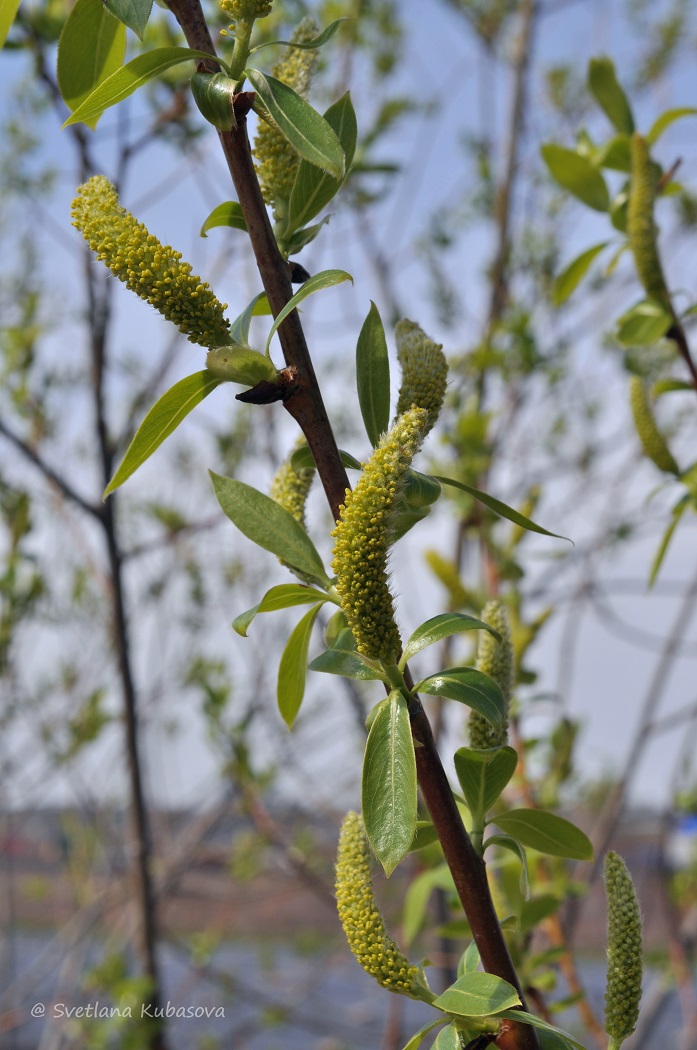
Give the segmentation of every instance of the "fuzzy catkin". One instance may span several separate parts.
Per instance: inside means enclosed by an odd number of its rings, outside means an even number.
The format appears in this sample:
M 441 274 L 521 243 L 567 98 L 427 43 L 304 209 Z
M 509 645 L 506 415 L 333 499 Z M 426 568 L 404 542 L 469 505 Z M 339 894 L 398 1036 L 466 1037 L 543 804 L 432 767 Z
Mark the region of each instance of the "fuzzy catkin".
M 285 218 L 288 204 L 300 161 L 297 153 L 277 126 L 260 121 L 252 152 L 255 159 L 255 165 L 264 201 L 273 207 L 275 218 L 279 221 Z M 298 95 L 305 97 L 308 92 L 312 75 L 318 59 L 318 50 L 287 48 L 287 55 L 273 67 L 273 76 L 293 89 Z M 318 34 L 319 28 L 312 18 L 305 16 L 297 26 L 291 37 L 291 43 L 306 43 Z
M 376 903 L 370 874 L 368 845 L 360 815 L 349 811 L 342 824 L 339 841 L 336 870 L 336 897 L 339 916 L 352 953 L 364 970 L 381 985 L 391 991 L 418 998 L 418 970 L 408 960 L 388 933 Z
M 605 1029 L 617 1048 L 634 1031 L 638 1017 L 642 986 L 642 932 L 640 911 L 631 877 L 623 860 L 615 852 L 609 852 L 605 859 L 605 883 L 608 905 L 608 964 L 605 999 Z
M 677 463 L 671 452 L 663 435 L 657 426 L 652 407 L 644 382 L 637 376 L 633 376 L 630 381 L 630 403 L 636 430 L 646 456 L 661 470 L 667 473 L 679 475 L 680 471 Z
M 511 698 L 514 681 L 514 655 L 508 618 L 505 607 L 499 600 L 493 599 L 486 604 L 481 614 L 481 619 L 496 630 L 501 636 L 501 642 L 486 631 L 480 631 L 476 669 L 491 677 L 499 686 L 506 702 L 507 710 Z M 468 723 L 470 746 L 476 749 L 484 749 L 506 744 L 508 723 L 506 718 L 500 727 L 495 727 L 477 711 L 471 710 Z
M 442 351 L 442 345 L 436 343 L 425 334 L 418 324 L 407 319 L 402 319 L 397 324 L 395 330 L 398 357 L 402 370 L 402 378 L 397 407 L 397 417 L 414 405 L 428 410 L 428 430 L 432 429 L 436 422 L 443 404 L 446 389 L 448 368 L 445 356 Z
M 627 217 L 627 233 L 638 276 L 648 297 L 669 303 L 669 297 L 657 245 L 658 232 L 654 219 L 654 205 L 657 192 L 657 171 L 651 159 L 647 141 L 636 132 L 631 139 L 631 177 Z
M 234 21 L 241 20 L 247 20 L 251 18 L 258 19 L 266 16 L 271 13 L 273 0 L 220 0 L 220 6 L 222 11 L 230 18 Z
M 359 652 L 371 658 L 388 662 L 395 660 L 401 648 L 400 638 L 395 619 L 393 599 L 388 585 L 387 560 L 393 533 L 392 518 L 411 462 L 419 450 L 428 426 L 428 412 L 422 408 L 412 408 L 399 418 L 374 451 L 353 491 L 347 490 L 345 502 L 340 509 L 341 517 L 332 533 L 335 543 L 332 567 L 337 576 L 336 588 L 341 598 L 341 605 L 353 633 Z
M 289 512 L 302 528 L 306 529 L 305 509 L 315 472 L 314 466 L 297 471 L 293 468 L 290 455 L 281 465 L 274 476 L 270 488 L 269 494 L 272 499 Z M 302 575 L 282 559 L 279 559 L 283 565 L 289 568 L 297 575 Z M 301 447 L 306 443 L 301 438 L 297 447 Z
M 105 176 L 97 175 L 80 186 L 72 207 L 73 225 L 80 231 L 99 260 L 105 262 L 110 271 L 131 290 L 158 310 L 192 341 L 206 347 L 215 347 L 229 343 L 229 323 L 223 314 L 227 304 L 220 303 L 207 283 L 193 273 L 190 264 L 181 261 L 181 253 L 162 243 L 140 222 L 120 204 L 115 187 Z

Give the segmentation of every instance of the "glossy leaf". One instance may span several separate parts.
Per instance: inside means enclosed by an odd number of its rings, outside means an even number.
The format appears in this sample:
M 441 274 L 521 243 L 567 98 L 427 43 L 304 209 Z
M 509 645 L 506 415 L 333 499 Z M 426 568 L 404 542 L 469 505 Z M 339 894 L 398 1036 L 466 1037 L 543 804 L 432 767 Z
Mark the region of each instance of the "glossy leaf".
M 508 745 L 481 750 L 463 747 L 455 751 L 454 760 L 456 773 L 469 809 L 474 814 L 484 817 L 491 807 L 498 799 L 516 770 L 518 758 L 516 751 Z
M 289 41 L 279 40 L 275 40 L 267 41 L 251 49 L 249 53 L 252 54 L 272 45 L 285 46 L 293 49 L 308 50 L 320 48 L 325 43 L 332 38 L 340 27 L 342 22 L 350 20 L 346 15 L 333 21 L 328 25 L 315 37 L 304 43 L 297 43 Z
M 415 688 L 415 692 L 423 692 L 429 695 L 436 695 L 453 699 L 477 711 L 495 726 L 500 725 L 506 716 L 506 703 L 500 688 L 492 678 L 471 667 L 453 667 L 423 679 Z
M 404 483 L 403 497 L 410 508 L 422 508 L 436 503 L 442 493 L 442 488 L 439 481 L 433 476 L 419 472 L 411 468 L 407 472 Z
M 196 59 L 211 60 L 211 56 L 198 50 L 178 47 L 166 47 L 157 49 L 141 54 L 120 68 L 100 84 L 75 110 L 63 126 L 81 122 L 89 124 L 96 121 L 105 110 L 133 94 L 137 89 L 174 66 Z M 220 59 L 215 60 L 224 65 Z
M 103 0 L 105 7 L 110 11 L 112 15 L 129 28 L 142 40 L 145 28 L 148 22 L 154 0 Z
M 376 668 L 372 667 L 362 659 L 360 655 L 355 652 L 344 649 L 333 648 L 325 651 L 315 658 L 310 665 L 310 670 L 333 674 L 356 680 L 384 680 L 383 676 Z
M 588 249 L 575 258 L 556 278 L 553 286 L 552 299 L 554 305 L 559 306 L 567 300 L 582 280 L 590 268 L 593 262 L 606 246 L 608 242 L 604 241 Z
M 578 860 L 591 860 L 593 856 L 592 844 L 584 832 L 568 821 L 552 813 L 539 810 L 522 808 L 499 815 L 495 818 L 496 826 L 519 841 L 525 846 L 546 854 Z
M 500 516 L 509 520 L 523 529 L 556 538 L 564 539 L 571 542 L 568 538 L 548 531 L 517 511 L 495 498 L 479 490 L 454 479 L 434 475 L 439 482 L 463 490 Z
M 627 346 L 647 346 L 655 344 L 664 336 L 673 323 L 673 319 L 669 311 L 660 303 L 654 300 L 646 300 L 639 303 L 621 317 L 618 322 L 617 338 L 620 343 Z
M 228 201 L 217 206 L 208 216 L 201 227 L 200 234 L 201 237 L 206 237 L 209 230 L 216 227 L 232 227 L 246 232 L 247 228 L 241 207 L 238 202 L 232 201 Z
M 280 130 L 299 155 L 310 163 L 339 179 L 344 175 L 345 160 L 343 150 L 335 133 L 326 120 L 309 105 L 302 97 L 281 81 L 256 69 L 246 69 L 245 73 L 264 107 Z
M 440 1018 L 436 1020 L 429 1022 L 423 1026 L 409 1039 L 408 1043 L 404 1046 L 403 1050 L 418 1050 L 423 1040 L 427 1034 L 435 1028 L 446 1023 L 444 1018 Z
M 667 111 L 660 116 L 654 123 L 646 136 L 646 140 L 649 145 L 654 144 L 667 128 L 675 121 L 684 117 L 697 115 L 697 108 L 693 107 L 679 107 Z
M 510 835 L 506 834 L 498 834 L 488 837 L 483 844 L 483 851 L 492 846 L 498 846 L 511 852 L 520 860 L 522 867 L 520 879 L 520 888 L 521 894 L 526 901 L 529 895 L 529 880 L 527 858 L 526 852 L 524 847 L 517 839 Z
M 603 177 L 588 158 L 573 150 L 553 144 L 542 145 L 541 154 L 553 178 L 565 189 L 594 210 L 603 212 L 609 209 L 609 194 Z
M 308 445 L 302 447 L 294 451 L 291 457 L 291 464 L 296 471 L 315 466 L 314 459 Z M 341 460 L 344 466 L 350 469 L 362 470 L 362 463 L 349 453 L 343 450 L 339 450 Z
M 304 160 L 301 160 L 290 197 L 289 208 L 288 228 L 293 231 L 302 227 L 322 211 L 338 191 L 353 162 L 357 140 L 357 118 L 348 92 L 325 111 L 324 118 L 335 133 L 345 155 L 345 172 L 342 177 L 336 178 Z
M 73 118 L 83 102 L 104 82 L 121 69 L 126 49 L 126 27 L 108 12 L 100 0 L 77 0 L 62 30 L 58 45 L 57 78 L 59 89 L 66 104 L 73 113 Z M 96 126 L 97 116 L 93 115 L 91 119 L 85 121 L 91 127 Z
M 520 1004 L 520 999 L 517 991 L 512 985 L 494 974 L 473 971 L 465 974 L 433 1001 L 434 1006 L 456 1016 L 475 1017 L 482 1017 L 491 1015 Z
M 303 575 L 321 581 L 324 585 L 329 583 L 320 557 L 310 538 L 302 527 L 288 511 L 269 497 L 243 482 L 221 476 L 211 471 L 210 473 L 215 493 L 222 510 L 241 532 L 258 545 L 274 554 Z
M 388 351 L 383 325 L 376 305 L 371 301 L 370 309 L 359 334 L 356 352 L 356 367 L 358 396 L 361 413 L 367 434 L 373 447 L 377 445 L 381 437 L 388 428 L 390 412 L 390 377 Z
M 585 1050 L 585 1047 L 574 1039 L 564 1031 L 534 1015 L 522 1010 L 509 1010 L 507 1009 L 502 1011 L 497 1015 L 501 1018 L 508 1019 L 518 1022 L 523 1022 L 529 1024 L 544 1033 L 553 1035 L 561 1038 L 567 1046 L 576 1050 Z
M 500 634 L 494 629 L 482 621 L 468 614 L 451 612 L 436 615 L 423 623 L 412 633 L 405 646 L 399 664 L 400 670 L 404 668 L 405 664 L 417 653 L 425 648 L 454 634 L 472 630 L 486 630 L 500 642 Z
M 402 920 L 402 936 L 405 947 L 409 948 L 426 921 L 429 901 L 434 890 L 438 889 L 448 892 L 454 891 L 454 882 L 447 864 L 443 862 L 435 867 L 429 868 L 419 873 L 410 883 L 405 896 Z
M 635 127 L 630 105 L 626 95 L 617 79 L 613 62 L 606 57 L 596 59 L 591 59 L 588 71 L 588 85 L 591 92 L 613 125 L 619 132 L 631 135 Z
M 291 633 L 282 654 L 279 666 L 277 686 L 277 700 L 280 713 L 289 728 L 292 727 L 301 705 L 305 689 L 306 674 L 309 645 L 313 626 L 322 603 L 316 605 L 305 614 Z
M 289 256 L 296 255 L 305 247 L 314 240 L 321 230 L 323 226 L 327 224 L 332 216 L 326 215 L 317 223 L 297 230 L 284 239 L 285 253 Z
M 192 410 L 220 384 L 220 380 L 205 370 L 193 374 L 179 381 L 164 394 L 148 412 L 132 440 L 121 463 L 103 493 L 103 499 L 123 484 L 156 450 Z
M 472 941 L 463 954 L 460 961 L 462 975 L 463 974 L 477 971 L 481 962 L 479 950 L 475 941 Z
M 409 850 L 414 836 L 417 813 L 417 790 L 416 767 L 409 717 L 406 701 L 398 690 L 393 690 L 380 707 L 372 723 L 367 741 L 362 772 L 362 811 L 367 835 L 373 850 L 388 876 Z
M 245 309 L 234 321 L 231 326 L 230 332 L 230 336 L 232 340 L 243 345 L 248 344 L 250 323 L 254 316 L 270 316 L 272 311 L 265 292 L 261 292 L 252 300 Z
M 651 589 L 659 573 L 669 546 L 675 531 L 684 513 L 690 505 L 691 501 L 689 495 L 684 495 L 671 510 L 671 519 L 663 535 L 660 543 L 652 562 L 648 583 L 648 588 Z
M 259 603 L 236 617 L 232 624 L 233 630 L 243 637 L 247 637 L 247 630 L 258 613 L 277 611 L 297 605 L 308 604 L 319 601 L 324 602 L 328 600 L 326 593 L 305 585 L 291 583 L 275 586 L 268 590 Z
M 304 282 L 298 290 L 277 315 L 272 325 L 267 339 L 266 348 L 267 355 L 274 334 L 285 318 L 304 300 L 316 292 L 336 285 L 348 280 L 353 284 L 353 277 L 345 271 L 336 269 L 330 269 L 314 275 Z
M 0 7 L 0 49 L 4 46 L 5 41 L 15 19 L 21 0 L 2 0 Z
M 411 853 L 424 848 L 438 841 L 438 834 L 436 829 L 431 821 L 417 821 L 415 833 L 410 849 Z
M 432 1046 L 432 1050 L 461 1050 L 462 1045 L 459 1032 L 455 1023 L 452 1022 L 439 1032 Z

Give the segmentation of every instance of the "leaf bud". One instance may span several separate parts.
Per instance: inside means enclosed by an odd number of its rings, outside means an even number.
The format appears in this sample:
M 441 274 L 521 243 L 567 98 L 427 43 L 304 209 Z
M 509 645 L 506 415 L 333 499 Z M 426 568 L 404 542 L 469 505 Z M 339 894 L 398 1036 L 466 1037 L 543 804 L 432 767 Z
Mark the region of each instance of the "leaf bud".
M 221 131 L 230 131 L 235 127 L 236 122 L 233 110 L 233 99 L 235 88 L 235 82 L 229 77 L 223 73 L 196 72 L 191 78 L 191 88 L 194 99 L 199 110 L 207 121 Z

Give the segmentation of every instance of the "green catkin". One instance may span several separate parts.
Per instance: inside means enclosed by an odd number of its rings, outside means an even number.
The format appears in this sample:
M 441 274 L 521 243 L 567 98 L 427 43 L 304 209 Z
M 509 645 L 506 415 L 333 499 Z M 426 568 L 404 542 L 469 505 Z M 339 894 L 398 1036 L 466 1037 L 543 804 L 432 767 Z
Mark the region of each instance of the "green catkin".
M 631 177 L 627 218 L 627 233 L 638 276 L 648 297 L 658 300 L 669 306 L 670 301 L 657 245 L 658 232 L 654 219 L 654 206 L 657 193 L 657 170 L 651 159 L 647 141 L 636 132 L 631 139 Z
M 443 404 L 446 389 L 448 368 L 441 344 L 437 344 L 426 335 L 419 325 L 407 319 L 402 319 L 397 324 L 395 330 L 398 358 L 402 371 L 402 379 L 397 408 L 397 417 L 407 411 L 413 404 L 427 410 L 429 414 L 428 430 L 432 429 L 436 422 Z
M 514 679 L 514 654 L 508 617 L 504 606 L 499 600 L 493 599 L 486 604 L 481 614 L 481 619 L 495 629 L 501 636 L 501 642 L 485 631 L 480 631 L 476 668 L 491 677 L 499 686 L 506 702 L 507 710 L 511 698 Z M 498 729 L 474 709 L 470 714 L 468 723 L 470 746 L 476 749 L 485 749 L 506 744 L 508 724 L 507 718 Z
M 181 261 L 181 254 L 158 240 L 130 213 L 120 205 L 116 189 L 105 176 L 94 176 L 79 187 L 71 212 L 74 226 L 80 231 L 99 260 L 105 262 L 110 271 L 140 297 L 151 304 L 192 341 L 206 347 L 215 347 L 229 343 L 229 323 L 224 316 L 225 304 L 220 303 L 207 283 L 193 273 L 190 264 Z
M 399 418 L 374 451 L 353 491 L 347 490 L 345 502 L 340 509 L 341 517 L 332 533 L 335 543 L 332 567 L 337 576 L 336 588 L 341 598 L 341 605 L 355 638 L 359 652 L 370 658 L 392 663 L 397 657 L 402 645 L 395 620 L 393 599 L 388 585 L 387 560 L 393 533 L 392 519 L 407 473 L 428 429 L 428 413 L 425 409 L 414 407 Z
M 351 950 L 361 967 L 381 985 L 391 991 L 414 998 L 421 998 L 423 990 L 418 981 L 419 972 L 415 966 L 411 965 L 389 934 L 376 904 L 369 868 L 369 849 L 360 815 L 350 811 L 343 821 L 339 841 L 336 870 L 336 897 L 339 916 Z
M 305 515 L 306 503 L 315 473 L 314 466 L 296 471 L 292 465 L 290 455 L 281 465 L 274 476 L 270 489 L 270 497 L 290 513 L 302 527 L 306 528 Z M 296 447 L 305 447 L 305 441 L 301 438 Z
M 221 9 L 232 21 L 258 19 L 265 17 L 272 12 L 272 0 L 220 0 L 220 5 Z
M 300 161 L 300 157 L 277 126 L 261 121 L 254 142 L 253 154 L 264 201 L 273 207 L 276 221 L 283 221 L 286 217 L 288 204 Z M 312 75 L 318 59 L 318 51 L 288 48 L 285 57 L 273 67 L 273 76 L 290 87 L 303 98 L 307 95 Z M 291 43 L 306 43 L 318 34 L 319 28 L 312 18 L 304 17 L 291 36 Z
M 667 473 L 679 475 L 680 471 L 677 463 L 671 452 L 663 435 L 657 426 L 652 407 L 645 385 L 641 378 L 637 376 L 632 376 L 630 382 L 630 403 L 636 430 L 646 456 L 661 470 Z
M 638 1019 L 642 982 L 642 935 L 640 911 L 631 877 L 623 860 L 615 852 L 609 852 L 605 859 L 605 883 L 608 905 L 608 964 L 605 999 L 605 1029 L 611 1040 L 609 1050 L 616 1050 L 634 1030 Z

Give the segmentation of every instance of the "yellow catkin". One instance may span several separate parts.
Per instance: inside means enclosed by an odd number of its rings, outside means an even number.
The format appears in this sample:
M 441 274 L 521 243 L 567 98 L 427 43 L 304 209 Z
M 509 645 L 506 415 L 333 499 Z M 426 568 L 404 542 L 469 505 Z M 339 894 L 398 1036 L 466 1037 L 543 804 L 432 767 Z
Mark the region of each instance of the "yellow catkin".
M 272 7 L 272 0 L 220 0 L 220 6 L 222 11 L 233 21 L 242 20 L 259 19 L 264 17 L 271 13 Z
M 661 470 L 667 473 L 679 475 L 680 471 L 677 463 L 671 452 L 663 435 L 657 426 L 652 407 L 644 382 L 637 376 L 633 376 L 630 381 L 630 403 L 636 430 L 646 456 Z
M 349 812 L 343 821 L 339 841 L 336 870 L 336 897 L 339 916 L 352 953 L 364 970 L 381 985 L 391 991 L 420 999 L 419 971 L 408 960 L 388 933 L 376 903 L 370 874 L 368 845 L 361 817 L 356 812 Z
M 371 658 L 390 662 L 395 660 L 401 648 L 400 638 L 395 620 L 393 599 L 388 584 L 387 564 L 389 548 L 393 537 L 393 518 L 407 471 L 422 442 L 428 426 L 428 412 L 421 408 L 412 408 L 399 418 L 374 451 L 353 491 L 347 490 L 345 502 L 340 509 L 341 518 L 332 533 L 335 543 L 332 567 L 337 576 L 336 588 L 341 598 L 341 605 L 355 638 L 359 652 Z
M 638 1017 L 642 986 L 642 928 L 640 911 L 631 877 L 623 860 L 615 852 L 609 852 L 605 859 L 605 883 L 608 905 L 608 964 L 605 1000 L 605 1028 L 612 1041 L 610 1046 L 617 1047 L 634 1031 Z
M 638 276 L 647 295 L 669 305 L 669 297 L 657 245 L 658 232 L 654 219 L 654 207 L 657 191 L 657 171 L 651 159 L 647 141 L 636 132 L 631 139 L 631 176 L 627 218 L 627 233 Z
M 277 126 L 260 121 L 253 149 L 256 170 L 265 202 L 273 207 L 276 220 L 281 221 L 286 217 L 288 204 L 300 161 L 300 157 Z M 273 76 L 287 85 L 304 98 L 308 94 L 311 79 L 318 57 L 317 49 L 308 50 L 288 48 L 285 57 L 273 67 Z M 292 43 L 306 43 L 319 34 L 319 26 L 309 17 L 304 17 L 291 36 Z
M 495 599 L 487 603 L 481 613 L 481 619 L 495 629 L 501 636 L 501 642 L 485 631 L 480 632 L 476 666 L 478 670 L 490 676 L 499 686 L 508 707 L 511 698 L 514 681 L 514 655 L 508 618 L 505 607 L 499 600 Z M 470 746 L 477 749 L 485 749 L 505 744 L 507 740 L 507 720 L 499 727 L 494 726 L 478 712 L 471 710 L 468 723 Z
M 314 466 L 297 471 L 292 467 L 290 455 L 281 465 L 277 471 L 272 481 L 269 493 L 272 499 L 289 512 L 302 527 L 306 529 L 305 509 L 315 472 Z M 288 568 L 306 582 L 312 582 L 297 570 L 280 557 L 281 564 Z M 298 448 L 305 444 L 302 438 L 298 441 Z
M 80 187 L 72 207 L 73 225 L 81 232 L 99 260 L 105 262 L 110 271 L 132 291 L 152 305 L 193 342 L 208 347 L 215 347 L 229 343 L 229 324 L 224 315 L 226 304 L 220 303 L 207 283 L 193 273 L 190 265 L 182 260 L 181 254 L 149 233 L 146 227 L 120 205 L 115 186 L 104 176 L 94 176 Z
M 429 431 L 435 425 L 444 400 L 447 382 L 447 363 L 440 344 L 436 343 L 425 334 L 418 324 L 407 319 L 402 319 L 397 324 L 395 330 L 398 358 L 402 371 L 402 382 L 399 394 L 397 409 L 398 417 L 413 405 L 426 409 L 429 414 Z

